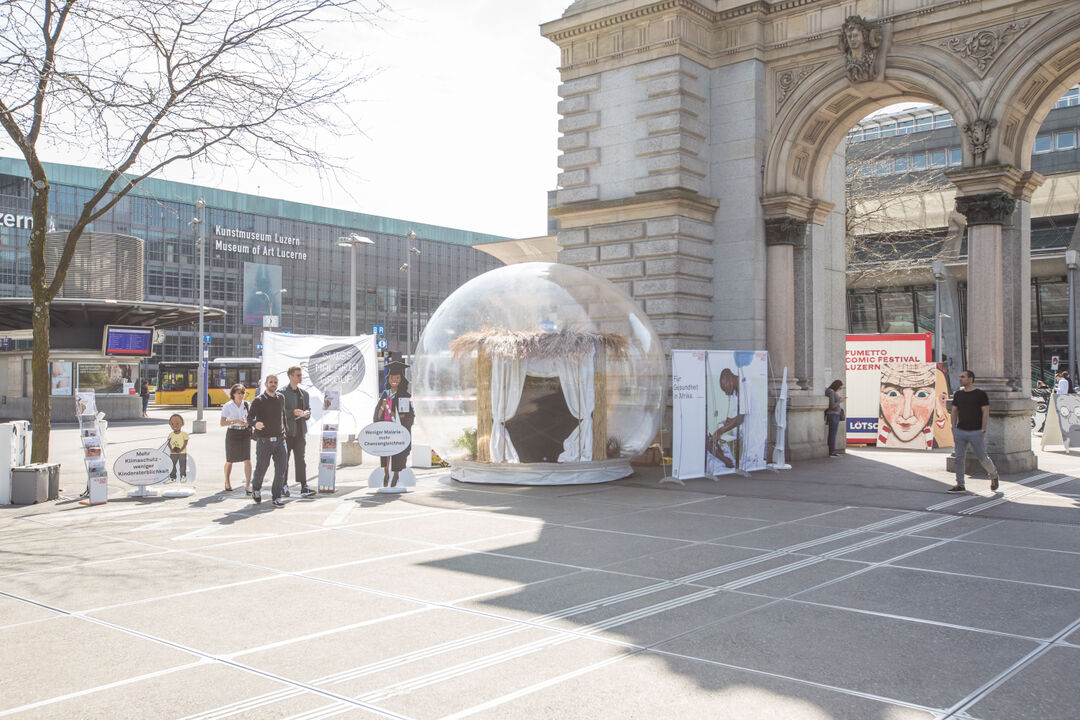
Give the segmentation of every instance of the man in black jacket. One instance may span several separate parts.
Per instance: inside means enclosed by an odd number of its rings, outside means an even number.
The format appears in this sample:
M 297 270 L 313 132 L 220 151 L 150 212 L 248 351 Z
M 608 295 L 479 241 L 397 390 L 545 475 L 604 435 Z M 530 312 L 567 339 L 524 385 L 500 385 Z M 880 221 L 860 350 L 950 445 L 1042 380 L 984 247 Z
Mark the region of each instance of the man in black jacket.
M 288 461 L 285 437 L 285 421 L 284 398 L 276 392 L 279 380 L 276 375 L 268 375 L 265 381 L 265 391 L 252 401 L 248 415 L 248 426 L 254 428 L 256 441 L 256 465 L 252 480 L 253 498 L 256 503 L 261 502 L 261 489 L 266 471 L 272 458 L 274 462 L 274 477 L 272 487 L 272 501 L 275 506 L 280 507 L 285 505 L 281 498 Z
M 289 383 L 280 393 L 284 397 L 286 442 L 288 454 L 293 457 L 296 478 L 301 485 L 301 497 L 313 497 L 316 492 L 308 487 L 305 461 L 307 422 L 311 415 L 310 406 L 310 398 L 308 392 L 298 386 L 303 379 L 302 370 L 299 366 L 292 366 L 287 371 Z M 288 483 L 286 478 L 284 493 L 288 494 Z M 286 475 L 288 471 L 288 462 L 286 462 Z

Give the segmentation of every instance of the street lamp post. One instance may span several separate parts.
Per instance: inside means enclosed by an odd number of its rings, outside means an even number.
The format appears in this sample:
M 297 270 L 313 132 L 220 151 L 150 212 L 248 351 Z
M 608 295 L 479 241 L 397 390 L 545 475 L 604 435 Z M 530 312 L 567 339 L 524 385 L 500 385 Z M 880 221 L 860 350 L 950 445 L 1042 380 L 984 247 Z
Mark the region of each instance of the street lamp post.
M 372 245 L 375 243 L 369 238 L 352 233 L 347 237 L 342 237 L 338 239 L 338 246 L 351 248 L 350 255 L 351 259 L 350 288 L 350 336 L 356 336 L 356 271 L 357 249 L 358 245 Z
M 942 323 L 942 286 L 946 278 L 946 271 L 944 262 L 940 261 L 933 261 L 932 268 L 935 280 L 935 363 L 942 364 L 943 352 Z
M 198 228 L 199 268 L 199 299 L 198 316 L 199 354 L 200 364 L 197 386 L 197 415 L 192 427 L 193 434 L 202 434 L 206 432 L 206 422 L 203 416 L 205 408 L 207 387 L 207 364 L 209 347 L 205 340 L 204 310 L 205 300 L 205 200 L 201 197 L 194 205 L 200 212 L 200 216 L 192 219 L 191 225 Z
M 416 241 L 416 235 L 414 231 L 410 230 L 407 236 L 407 241 L 406 262 L 401 266 L 400 270 L 405 271 L 407 276 L 407 337 L 405 349 L 405 357 L 411 357 L 412 337 L 411 288 L 411 264 L 409 260 L 409 253 L 419 258 L 421 251 L 412 244 Z
M 1080 253 L 1075 250 L 1065 250 L 1065 260 L 1067 268 L 1068 290 L 1068 313 L 1067 318 L 1068 326 L 1069 380 L 1070 390 L 1077 381 L 1076 336 L 1075 328 L 1077 315 L 1075 305 L 1076 300 L 1075 285 L 1075 272 L 1080 263 Z

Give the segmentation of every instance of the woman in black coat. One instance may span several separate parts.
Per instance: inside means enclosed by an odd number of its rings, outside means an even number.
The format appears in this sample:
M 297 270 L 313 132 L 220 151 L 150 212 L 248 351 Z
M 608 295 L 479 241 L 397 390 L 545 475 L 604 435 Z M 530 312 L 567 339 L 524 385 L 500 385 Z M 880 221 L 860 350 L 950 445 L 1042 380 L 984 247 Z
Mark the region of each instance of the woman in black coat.
M 408 389 L 409 385 L 404 373 L 406 366 L 403 362 L 393 361 L 387 367 L 387 380 L 373 417 L 373 422 L 387 421 L 398 423 L 411 433 L 415 415 Z M 384 470 L 384 486 L 397 486 L 400 471 L 406 468 L 408 455 L 411 451 L 411 442 L 401 453 L 381 458 L 380 463 Z M 393 471 L 392 480 L 389 474 Z

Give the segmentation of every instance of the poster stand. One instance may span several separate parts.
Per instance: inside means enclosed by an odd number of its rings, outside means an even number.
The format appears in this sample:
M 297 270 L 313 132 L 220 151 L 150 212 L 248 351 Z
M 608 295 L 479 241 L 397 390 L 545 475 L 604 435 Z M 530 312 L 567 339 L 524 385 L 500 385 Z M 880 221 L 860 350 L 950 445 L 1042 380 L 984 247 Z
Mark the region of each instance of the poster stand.
M 341 389 L 336 390 L 328 390 L 324 392 L 322 430 L 320 438 L 320 445 L 317 484 L 318 493 L 334 493 L 336 489 L 336 477 Z
M 107 503 L 108 496 L 108 474 L 105 462 L 105 431 L 107 424 L 104 420 L 104 413 L 97 412 L 95 395 L 93 391 L 79 391 L 77 395 L 76 405 L 80 442 L 83 449 L 84 465 L 87 476 L 87 487 L 84 493 L 86 499 L 81 503 L 93 506 Z

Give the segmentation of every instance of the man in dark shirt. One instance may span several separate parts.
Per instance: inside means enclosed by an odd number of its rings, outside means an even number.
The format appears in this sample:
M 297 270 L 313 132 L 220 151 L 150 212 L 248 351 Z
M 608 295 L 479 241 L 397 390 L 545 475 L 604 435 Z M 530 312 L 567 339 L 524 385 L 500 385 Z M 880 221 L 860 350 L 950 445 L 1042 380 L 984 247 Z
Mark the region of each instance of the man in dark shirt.
M 994 464 L 987 454 L 985 448 L 985 436 L 989 419 L 989 399 L 986 393 L 974 387 L 975 375 L 969 370 L 963 370 L 959 376 L 960 388 L 955 394 L 953 400 L 952 423 L 955 451 L 955 469 L 956 485 L 947 491 L 953 493 L 965 492 L 965 460 L 969 445 L 974 454 L 989 475 L 991 491 L 997 492 L 999 484 L 999 476 Z
M 252 401 L 248 415 L 248 426 L 254 428 L 256 441 L 256 465 L 252 480 L 253 498 L 256 503 L 261 502 L 261 489 L 266 471 L 272 458 L 274 462 L 274 477 L 272 487 L 272 503 L 279 508 L 285 504 L 281 498 L 287 467 L 287 452 L 285 438 L 284 398 L 277 393 L 278 379 L 276 375 L 268 375 L 265 381 L 265 391 Z
M 302 497 L 312 497 L 317 493 L 308 487 L 305 458 L 306 446 L 307 420 L 311 417 L 309 393 L 298 385 L 303 380 L 302 367 L 294 366 L 287 370 L 289 383 L 281 392 L 285 405 L 285 425 L 287 450 L 294 460 L 296 478 L 300 484 Z M 288 485 L 286 477 L 285 494 L 288 495 Z

